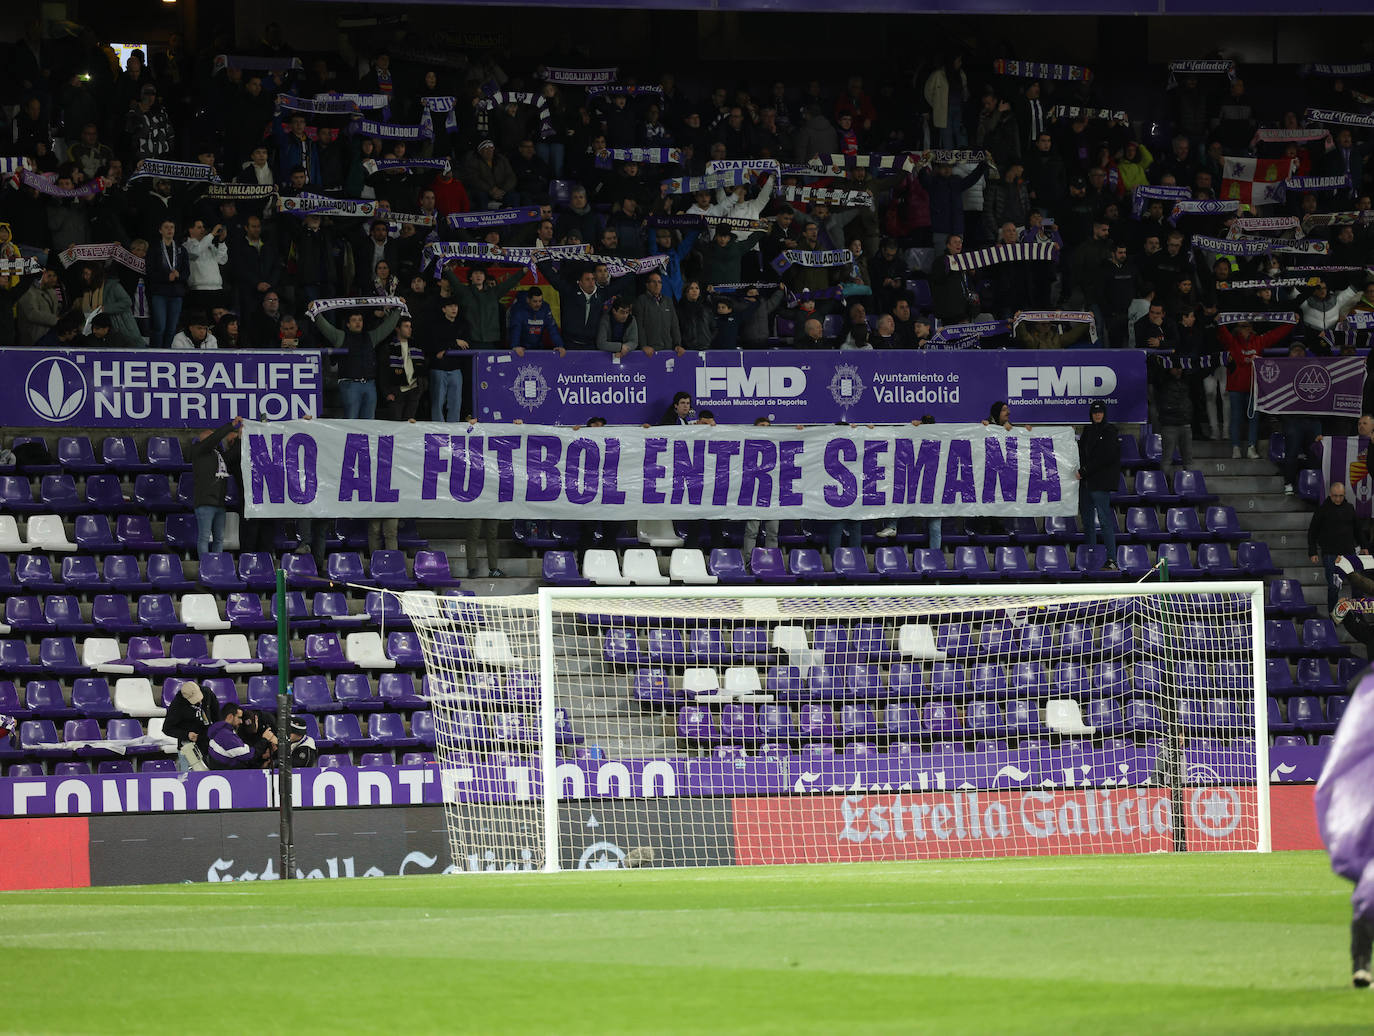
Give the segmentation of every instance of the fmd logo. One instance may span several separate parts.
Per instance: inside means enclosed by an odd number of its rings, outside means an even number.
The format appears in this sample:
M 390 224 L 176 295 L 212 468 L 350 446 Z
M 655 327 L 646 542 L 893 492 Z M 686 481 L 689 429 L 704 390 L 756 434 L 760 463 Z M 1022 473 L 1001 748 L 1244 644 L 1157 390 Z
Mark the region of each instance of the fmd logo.
M 64 358 L 54 357 L 36 363 L 30 370 L 25 383 L 26 397 L 33 412 L 45 421 L 56 423 L 67 421 L 80 411 L 86 399 L 88 390 L 85 376 L 76 364 Z
M 696 373 L 696 394 L 698 401 L 712 397 L 739 398 L 794 398 L 802 395 L 806 388 L 806 374 L 802 368 L 793 366 L 759 366 L 749 369 L 739 366 L 724 367 L 700 367 Z
M 1117 375 L 1111 366 L 1084 365 L 1059 367 L 1051 366 L 1010 366 L 1007 370 L 1007 394 L 1009 399 L 1019 399 L 1027 396 L 1044 397 L 1110 396 L 1117 388 Z

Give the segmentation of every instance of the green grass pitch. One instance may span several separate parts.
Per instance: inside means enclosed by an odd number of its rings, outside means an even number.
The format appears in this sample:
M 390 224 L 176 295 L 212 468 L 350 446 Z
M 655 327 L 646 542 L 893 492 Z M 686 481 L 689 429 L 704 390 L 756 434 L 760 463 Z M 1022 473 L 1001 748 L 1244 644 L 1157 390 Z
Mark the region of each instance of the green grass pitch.
M 1348 884 L 1332 876 L 1322 853 L 1106 857 L 805 867 L 459 876 L 152 887 L 0 894 L 0 950 L 6 994 L 0 1030 L 19 1032 L 146 1033 L 545 1033 L 690 1032 L 811 1033 L 1233 1033 L 1374 1031 L 1374 993 L 1349 988 Z

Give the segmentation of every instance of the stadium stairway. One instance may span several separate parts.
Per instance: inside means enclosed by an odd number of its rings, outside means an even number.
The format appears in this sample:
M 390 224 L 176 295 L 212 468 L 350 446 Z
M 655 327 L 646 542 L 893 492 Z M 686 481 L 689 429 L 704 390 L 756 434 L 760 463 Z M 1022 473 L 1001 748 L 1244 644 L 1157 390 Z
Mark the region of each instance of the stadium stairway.
M 1267 459 L 1232 459 L 1230 441 L 1194 442 L 1194 468 L 1203 471 L 1209 490 L 1220 497 L 1220 502 L 1235 508 L 1241 525 L 1258 539 L 1268 543 L 1274 563 L 1283 568 L 1286 577 L 1299 579 L 1306 600 L 1325 611 L 1326 591 L 1322 566 L 1310 564 L 1307 546 L 1307 530 L 1311 520 L 1312 507 L 1298 497 L 1285 495 L 1283 480 L 1274 463 Z

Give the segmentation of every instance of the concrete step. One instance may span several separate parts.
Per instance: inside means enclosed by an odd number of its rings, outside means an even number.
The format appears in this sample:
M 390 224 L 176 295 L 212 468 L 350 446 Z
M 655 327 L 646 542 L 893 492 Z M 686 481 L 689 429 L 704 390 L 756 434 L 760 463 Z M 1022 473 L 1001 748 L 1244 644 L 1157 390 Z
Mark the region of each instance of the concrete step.
M 1266 475 L 1246 474 L 1236 475 L 1223 475 L 1207 476 L 1208 489 L 1214 494 L 1245 498 L 1261 495 L 1283 496 L 1283 482 L 1277 474 Z M 1235 500 L 1227 500 L 1240 511 L 1242 507 Z

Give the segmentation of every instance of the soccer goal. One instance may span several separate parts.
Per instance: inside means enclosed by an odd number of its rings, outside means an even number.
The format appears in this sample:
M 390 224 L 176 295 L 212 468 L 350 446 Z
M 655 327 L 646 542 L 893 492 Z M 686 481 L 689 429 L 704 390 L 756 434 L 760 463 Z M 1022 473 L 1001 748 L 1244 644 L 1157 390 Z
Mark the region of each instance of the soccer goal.
M 401 600 L 422 641 L 452 848 L 460 870 L 515 870 L 784 863 L 1029 855 L 1270 849 L 1261 583 L 1215 582 L 1113 585 L 544 588 L 536 595 L 480 598 L 409 592 Z

